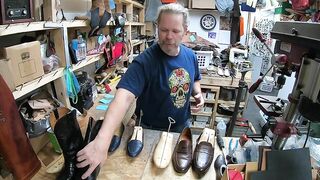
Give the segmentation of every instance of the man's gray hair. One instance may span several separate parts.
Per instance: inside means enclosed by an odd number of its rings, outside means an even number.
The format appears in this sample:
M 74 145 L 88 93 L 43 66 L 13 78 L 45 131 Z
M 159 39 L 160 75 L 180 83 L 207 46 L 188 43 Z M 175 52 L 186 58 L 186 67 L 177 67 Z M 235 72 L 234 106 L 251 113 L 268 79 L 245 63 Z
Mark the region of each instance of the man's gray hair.
M 183 17 L 183 25 L 186 26 L 188 25 L 188 18 L 189 16 L 188 9 L 183 7 L 181 4 L 177 3 L 171 3 L 169 4 L 163 5 L 158 8 L 158 12 L 156 21 L 158 25 L 162 14 L 164 13 L 181 14 Z

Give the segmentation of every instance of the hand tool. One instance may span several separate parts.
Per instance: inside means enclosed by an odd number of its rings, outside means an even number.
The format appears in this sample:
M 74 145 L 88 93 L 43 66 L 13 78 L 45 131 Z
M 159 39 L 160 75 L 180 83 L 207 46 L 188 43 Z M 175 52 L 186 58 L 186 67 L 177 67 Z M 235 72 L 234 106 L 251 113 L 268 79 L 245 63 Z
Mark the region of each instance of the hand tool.
M 224 157 L 226 163 L 227 163 L 226 156 L 225 157 L 226 152 L 225 154 L 225 148 L 224 141 L 219 132 L 217 132 L 217 143 L 222 152 L 223 157 Z

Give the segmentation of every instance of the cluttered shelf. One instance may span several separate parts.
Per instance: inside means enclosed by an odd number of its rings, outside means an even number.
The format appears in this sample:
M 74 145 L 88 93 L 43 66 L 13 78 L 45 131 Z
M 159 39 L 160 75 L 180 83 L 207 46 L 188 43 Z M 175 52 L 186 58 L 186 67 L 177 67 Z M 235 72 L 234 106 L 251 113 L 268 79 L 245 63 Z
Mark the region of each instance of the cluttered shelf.
M 65 21 L 58 22 L 44 21 L 32 22 L 24 23 L 20 23 L 4 25 L 0 25 L 0 36 L 3 36 L 15 34 L 29 32 L 46 30 L 55 29 L 54 27 L 66 27 L 70 28 L 77 27 L 85 27 L 89 26 L 89 21 L 83 20 L 75 20 L 69 21 L 63 20 Z
M 218 100 L 218 103 L 224 104 L 230 106 L 235 106 L 235 101 L 228 101 L 222 100 Z M 246 102 L 240 102 L 240 106 L 245 106 Z
M 78 27 L 89 27 L 89 21 L 87 20 L 66 20 L 62 21 L 55 22 L 49 21 L 39 21 L 23 23 L 10 24 L 6 25 L 0 25 L 0 36 L 3 36 L 16 34 L 21 33 L 38 31 L 49 30 L 61 27 L 73 28 Z M 146 23 L 138 22 L 132 22 L 128 21 L 124 24 L 126 25 L 139 26 L 144 26 L 145 24 Z M 109 26 L 116 25 L 112 21 L 108 21 L 107 24 Z
M 201 74 L 201 78 L 202 78 L 200 81 L 201 85 L 219 86 L 236 87 L 240 86 L 239 85 L 239 81 L 241 76 L 241 73 L 237 73 L 236 77 L 235 78 L 222 76 L 216 75 Z M 251 82 L 251 77 L 252 73 L 250 71 L 248 72 L 247 72 L 245 77 L 244 79 L 247 84 L 250 84 Z
M 127 4 L 131 4 L 135 7 L 143 9 L 144 7 L 144 5 L 132 0 L 121 0 L 121 2 Z
M 206 116 L 211 117 L 212 116 L 212 112 L 202 112 L 192 113 L 194 112 L 190 113 L 193 115 L 200 116 Z
M 144 43 L 145 41 L 146 40 L 133 39 L 132 41 L 131 39 L 132 45 L 132 46 L 136 46 Z
M 204 99 L 205 103 L 210 104 L 215 104 L 215 100 L 212 100 Z M 196 101 L 192 98 L 191 97 L 190 102 L 194 102 Z
M 40 78 L 35 79 L 24 84 L 19 86 L 12 92 L 15 99 L 17 99 L 45 85 L 63 76 L 63 72 L 65 68 L 61 67 L 49 73 L 39 77 Z M 73 65 L 71 69 L 73 71 L 75 71 L 79 69 L 97 61 L 101 59 L 102 55 L 100 54 L 97 55 L 87 56 L 86 60 L 81 61 L 77 64 Z

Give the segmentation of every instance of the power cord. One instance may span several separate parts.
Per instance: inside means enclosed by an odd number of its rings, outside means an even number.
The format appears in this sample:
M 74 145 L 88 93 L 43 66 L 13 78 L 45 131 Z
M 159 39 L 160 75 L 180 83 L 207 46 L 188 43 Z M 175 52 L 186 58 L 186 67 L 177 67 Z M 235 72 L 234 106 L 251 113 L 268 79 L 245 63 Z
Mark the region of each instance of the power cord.
M 307 136 L 303 146 L 304 149 L 305 147 L 309 136 L 310 130 L 311 122 L 309 121 L 308 120 L 309 126 L 308 124 Z

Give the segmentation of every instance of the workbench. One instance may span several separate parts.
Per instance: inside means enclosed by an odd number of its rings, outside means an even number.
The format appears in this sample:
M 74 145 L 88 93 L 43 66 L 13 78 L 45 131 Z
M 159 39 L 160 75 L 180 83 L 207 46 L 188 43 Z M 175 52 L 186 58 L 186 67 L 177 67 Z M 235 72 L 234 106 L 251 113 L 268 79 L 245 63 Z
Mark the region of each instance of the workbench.
M 171 161 L 167 168 L 163 169 L 159 169 L 154 165 L 153 160 L 153 152 L 158 142 L 160 137 L 161 131 L 152 130 L 148 129 L 144 129 L 144 146 L 142 152 L 136 158 L 132 158 L 128 156 L 126 151 L 127 143 L 130 138 L 133 131 L 133 126 L 129 125 L 125 127 L 125 130 L 119 148 L 113 153 L 108 155 L 108 157 L 100 171 L 98 178 L 102 180 L 111 179 L 178 179 L 198 179 L 197 174 L 192 170 L 192 166 L 186 174 L 179 174 L 175 172 Z M 57 174 L 49 174 L 45 172 L 45 167 L 42 167 L 38 173 L 31 179 L 35 180 L 50 179 L 55 179 Z M 213 162 L 209 170 L 206 174 L 202 179 L 215 179 L 216 174 L 214 168 L 214 161 Z M 174 138 L 172 146 L 172 152 L 179 137 L 179 133 L 172 133 Z M 214 159 L 218 156 L 221 152 L 217 145 L 215 145 Z M 193 135 L 193 150 L 196 144 L 196 140 L 199 135 Z
M 167 168 L 163 169 L 158 169 L 153 162 L 153 152 L 160 138 L 161 132 L 156 130 L 144 129 L 144 146 L 142 152 L 136 158 L 132 158 L 127 155 L 126 149 L 128 140 L 130 139 L 133 132 L 134 124 L 129 121 L 135 107 L 135 103 L 133 103 L 129 109 L 123 120 L 124 124 L 127 124 L 125 128 L 119 148 L 113 153 L 108 155 L 108 157 L 100 171 L 98 178 L 102 180 L 112 179 L 199 179 L 191 166 L 187 174 L 179 174 L 175 172 L 171 162 Z M 86 117 L 82 118 L 77 118 L 83 135 L 84 137 L 88 120 L 91 115 L 95 119 L 103 118 L 106 111 L 96 110 L 96 106 L 100 105 L 99 100 L 105 95 L 98 95 L 98 97 L 95 101 L 93 106 L 87 113 Z M 216 179 L 216 174 L 214 168 L 214 162 L 216 158 L 221 152 L 221 151 L 215 142 L 214 159 L 209 170 L 202 179 Z M 44 165 L 39 172 L 32 178 L 33 180 L 54 179 L 56 178 L 57 174 L 48 174 Z M 52 155 L 52 147 L 50 150 L 46 149 L 45 151 L 37 154 L 45 161 L 49 161 L 57 157 L 58 154 Z M 173 136 L 172 153 L 179 137 L 179 133 L 172 133 Z M 195 148 L 197 139 L 199 135 L 193 134 L 193 151 Z M 225 138 L 225 145 L 227 148 L 227 143 L 229 138 Z

